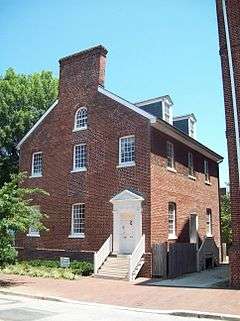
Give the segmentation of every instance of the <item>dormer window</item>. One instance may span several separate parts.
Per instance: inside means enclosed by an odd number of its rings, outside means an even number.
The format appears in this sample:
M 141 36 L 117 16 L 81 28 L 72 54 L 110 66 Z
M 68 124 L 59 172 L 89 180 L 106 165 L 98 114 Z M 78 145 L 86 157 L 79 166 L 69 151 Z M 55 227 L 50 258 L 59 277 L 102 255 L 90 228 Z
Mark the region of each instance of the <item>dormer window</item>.
M 192 138 L 196 139 L 196 116 L 195 118 L 194 114 L 189 114 L 187 115 L 174 117 L 173 120 L 173 126 L 175 127 L 186 134 Z
M 169 123 L 172 124 L 171 106 L 165 101 L 164 100 L 163 107 L 163 120 L 164 120 Z
M 193 138 L 195 137 L 195 123 L 193 119 L 189 119 L 189 136 Z
M 82 130 L 87 129 L 87 109 L 86 107 L 82 107 L 78 109 L 75 115 L 74 131 Z

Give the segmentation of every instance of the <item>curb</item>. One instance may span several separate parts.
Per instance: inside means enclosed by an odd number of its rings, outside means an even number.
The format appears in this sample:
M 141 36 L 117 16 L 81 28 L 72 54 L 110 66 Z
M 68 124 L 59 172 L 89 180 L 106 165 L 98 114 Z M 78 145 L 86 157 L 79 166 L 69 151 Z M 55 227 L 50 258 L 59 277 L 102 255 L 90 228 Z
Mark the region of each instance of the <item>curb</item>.
M 134 308 L 122 306 L 106 304 L 75 300 L 66 299 L 61 297 L 45 296 L 28 294 L 4 290 L 0 290 L 0 293 L 6 295 L 18 296 L 23 297 L 42 300 L 46 300 L 56 302 L 87 305 L 90 306 L 107 307 L 113 309 L 123 310 L 135 312 L 140 312 L 148 314 L 170 315 L 175 316 L 184 317 L 199 318 L 217 320 L 240 321 L 240 315 L 224 314 L 198 311 L 190 310 L 166 310 L 150 309 Z

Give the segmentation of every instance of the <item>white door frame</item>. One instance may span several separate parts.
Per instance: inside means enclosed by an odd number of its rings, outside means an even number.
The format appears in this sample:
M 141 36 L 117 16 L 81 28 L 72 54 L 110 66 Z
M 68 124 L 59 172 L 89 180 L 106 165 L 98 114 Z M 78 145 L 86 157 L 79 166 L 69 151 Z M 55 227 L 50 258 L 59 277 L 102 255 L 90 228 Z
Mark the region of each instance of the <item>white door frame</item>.
M 113 252 L 117 254 L 121 254 L 123 246 L 119 243 L 123 241 L 120 237 L 121 219 L 124 216 L 128 216 L 132 218 L 132 222 L 134 231 L 133 244 L 133 249 L 135 248 L 139 241 L 142 235 L 142 202 L 144 198 L 128 190 L 125 190 L 113 197 L 110 201 L 113 205 Z

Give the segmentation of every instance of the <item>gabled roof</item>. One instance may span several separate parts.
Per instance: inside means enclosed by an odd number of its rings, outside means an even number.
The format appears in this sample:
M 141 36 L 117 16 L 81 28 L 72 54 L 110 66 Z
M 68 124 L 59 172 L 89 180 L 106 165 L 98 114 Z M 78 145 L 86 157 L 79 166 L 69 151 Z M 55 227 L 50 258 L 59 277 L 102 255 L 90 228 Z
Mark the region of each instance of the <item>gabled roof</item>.
M 197 120 L 194 114 L 192 112 L 191 114 L 183 115 L 181 115 L 173 117 L 173 121 L 181 120 L 191 118 L 196 122 L 197 122 Z
M 173 102 L 170 96 L 168 95 L 164 95 L 166 96 L 162 96 L 146 100 L 137 102 L 134 103 L 134 105 L 141 107 L 139 106 L 144 106 L 155 103 L 164 101 L 168 101 L 167 102 L 171 107 L 173 104 Z
M 33 132 L 40 124 L 46 117 L 54 108 L 58 103 L 58 100 L 56 100 L 48 109 L 39 119 L 34 125 L 22 139 L 18 144 L 17 147 L 18 151 L 19 150 L 21 146 L 25 141 Z

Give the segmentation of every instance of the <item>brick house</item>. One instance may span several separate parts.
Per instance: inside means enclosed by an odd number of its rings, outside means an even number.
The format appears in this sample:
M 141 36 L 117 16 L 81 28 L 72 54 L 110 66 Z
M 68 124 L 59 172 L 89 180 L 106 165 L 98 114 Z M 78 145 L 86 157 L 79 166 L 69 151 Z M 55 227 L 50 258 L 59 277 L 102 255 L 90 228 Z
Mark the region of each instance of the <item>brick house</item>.
M 226 134 L 228 149 L 230 187 L 231 203 L 232 225 L 233 232 L 232 235 L 233 240 L 231 249 L 229 254 L 230 264 L 230 278 L 232 287 L 240 288 L 240 170 L 239 172 L 240 166 L 240 5 L 239 0 L 216 0 L 217 10 L 220 51 L 222 70 L 226 124 Z
M 196 117 L 192 114 L 173 118 L 173 103 L 168 95 L 136 103 L 131 103 L 104 88 L 104 79 L 107 50 L 100 45 L 67 57 L 60 59 L 60 75 L 59 98 L 39 120 L 21 141 L 18 146 L 20 153 L 20 170 L 28 172 L 30 177 L 25 181 L 26 186 L 42 188 L 50 193 L 49 197 L 37 197 L 34 201 L 48 217 L 45 223 L 49 231 L 40 233 L 31 226 L 27 235 L 19 235 L 16 242 L 20 257 L 65 257 L 94 260 L 95 264 L 95 273 L 99 273 L 104 261 L 121 267 L 119 276 L 125 276 L 127 270 L 131 275 L 130 279 L 135 277 L 141 268 L 141 275 L 152 277 L 152 245 L 159 243 L 194 243 L 198 249 L 206 238 L 213 240 L 215 245 L 220 246 L 219 202 L 219 172 L 218 165 L 223 158 L 196 140 Z M 105 261 L 110 253 L 116 254 Z

